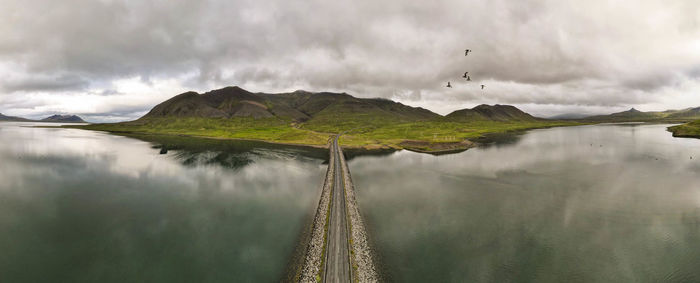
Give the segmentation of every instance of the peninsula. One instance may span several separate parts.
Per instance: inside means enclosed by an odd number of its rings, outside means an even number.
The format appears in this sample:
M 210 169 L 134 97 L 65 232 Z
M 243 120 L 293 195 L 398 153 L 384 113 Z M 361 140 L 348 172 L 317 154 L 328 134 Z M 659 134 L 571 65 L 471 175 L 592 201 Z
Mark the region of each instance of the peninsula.
M 289 93 L 254 93 L 235 86 L 215 90 L 201 94 L 187 91 L 157 105 L 144 116 L 134 121 L 116 123 L 64 126 L 68 127 L 119 133 L 159 134 L 228 139 L 245 139 L 287 144 L 293 144 L 325 147 L 330 135 L 344 133 L 341 141 L 346 148 L 379 149 L 383 148 L 408 149 L 424 152 L 434 152 L 451 151 L 469 148 L 474 144 L 471 140 L 486 134 L 556 126 L 577 125 L 576 121 L 559 121 L 536 118 L 512 106 L 504 105 L 480 105 L 471 109 L 461 109 L 444 116 L 423 108 L 408 106 L 388 99 L 372 98 L 358 98 L 345 93 L 294 91 Z

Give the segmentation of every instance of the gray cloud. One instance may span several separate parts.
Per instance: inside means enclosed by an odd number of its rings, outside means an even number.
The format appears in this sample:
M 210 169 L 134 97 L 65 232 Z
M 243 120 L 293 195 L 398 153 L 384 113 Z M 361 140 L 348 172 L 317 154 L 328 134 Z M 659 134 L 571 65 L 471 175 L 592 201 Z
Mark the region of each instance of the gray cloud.
M 62 75 L 55 77 L 48 77 L 39 75 L 35 75 L 20 79 L 0 79 L 0 90 L 9 93 L 20 91 L 26 92 L 31 91 L 79 91 L 84 90 L 88 87 L 89 83 L 88 81 L 80 77 L 72 75 Z
M 617 107 L 623 105 L 656 103 L 669 93 L 661 90 L 676 87 L 688 80 L 698 81 L 700 37 L 700 10 L 698 2 L 693 0 L 674 1 L 648 0 L 628 4 L 599 0 L 580 2 L 545 0 L 510 1 L 506 0 L 372 1 L 329 2 L 320 0 L 300 1 L 209 0 L 205 1 L 66 0 L 62 1 L 40 0 L 34 1 L 0 0 L 0 69 L 22 79 L 0 80 L 0 92 L 18 96 L 34 92 L 55 92 L 60 95 L 73 91 L 94 95 L 121 95 L 110 86 L 114 81 L 137 76 L 144 80 L 176 78 L 182 86 L 200 91 L 223 85 L 242 85 L 254 91 L 285 91 L 302 87 L 311 90 L 339 90 L 366 97 L 396 97 L 406 101 L 446 101 L 573 105 Z M 468 70 L 474 81 L 471 85 L 462 82 L 459 75 Z M 488 98 L 474 85 L 488 83 Z M 448 79 L 457 85 L 452 91 L 442 87 Z M 466 47 L 475 51 L 467 57 L 462 56 Z M 129 106 L 147 108 L 153 105 Z

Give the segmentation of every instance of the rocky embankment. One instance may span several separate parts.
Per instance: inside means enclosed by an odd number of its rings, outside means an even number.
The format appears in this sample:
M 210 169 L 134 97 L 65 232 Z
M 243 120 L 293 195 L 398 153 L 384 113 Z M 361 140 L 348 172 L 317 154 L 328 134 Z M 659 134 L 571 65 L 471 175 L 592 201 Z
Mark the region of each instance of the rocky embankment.
M 372 251 L 368 241 L 365 226 L 358 208 L 354 192 L 354 187 L 351 176 L 343 155 L 342 151 L 339 147 L 340 153 L 340 159 L 341 168 L 344 178 L 345 189 L 346 197 L 347 213 L 350 225 L 351 253 L 351 257 L 353 277 L 356 282 L 378 282 L 380 278 L 376 269 Z
M 311 236 L 302 269 L 299 282 L 316 282 L 320 279 L 323 260 L 323 256 L 325 241 L 326 227 L 328 220 L 330 206 L 331 190 L 333 180 L 335 163 L 336 161 L 333 152 L 333 148 L 331 145 L 330 149 L 331 151 L 328 168 L 323 186 L 320 200 L 313 223 Z

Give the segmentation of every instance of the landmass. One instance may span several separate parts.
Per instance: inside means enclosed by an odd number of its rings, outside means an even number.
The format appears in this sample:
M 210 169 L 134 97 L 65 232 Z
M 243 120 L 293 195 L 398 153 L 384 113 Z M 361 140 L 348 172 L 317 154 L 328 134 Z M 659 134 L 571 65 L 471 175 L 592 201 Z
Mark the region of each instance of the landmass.
M 7 116 L 0 113 L 0 122 L 45 122 L 68 123 L 88 123 L 80 117 L 76 115 L 53 115 L 43 119 L 39 120 L 35 120 L 19 117 L 11 116 Z
M 674 137 L 681 137 L 700 138 L 700 120 L 696 120 L 691 122 L 680 125 L 669 127 L 668 130 L 672 133 Z
M 378 98 L 358 98 L 345 93 L 296 91 L 288 93 L 253 93 L 235 86 L 211 91 L 201 94 L 194 92 L 185 92 L 157 105 L 144 116 L 134 121 L 117 123 L 95 124 L 65 127 L 104 131 L 115 133 L 159 134 L 202 137 L 222 139 L 238 139 L 257 140 L 276 143 L 316 146 L 326 146 L 331 135 L 343 133 L 341 142 L 344 148 L 383 149 L 408 149 L 424 152 L 445 152 L 467 149 L 475 144 L 470 141 L 488 133 L 516 131 L 545 127 L 577 125 L 582 123 L 575 121 L 561 121 L 536 118 L 510 105 L 482 105 L 469 109 L 461 109 L 444 116 L 423 108 L 409 106 L 391 100 Z
M 653 111 L 645 112 L 632 108 L 626 111 L 604 115 L 593 116 L 584 118 L 578 120 L 593 122 L 658 122 L 679 123 L 683 123 L 695 120 L 700 119 L 700 107 L 696 107 L 692 108 L 688 108 L 679 110 Z
M 15 122 L 30 122 L 34 120 L 32 120 L 19 117 L 11 116 L 7 116 L 0 113 L 0 121 Z
M 684 123 L 684 124 L 668 127 L 668 131 L 670 131 L 674 137 L 683 137 L 700 138 L 700 107 L 694 107 L 677 110 L 656 111 L 646 112 L 640 111 L 633 108 L 627 111 L 615 113 L 608 115 L 593 116 L 582 119 L 581 121 L 600 122 L 646 122 L 669 123 Z
M 76 115 L 53 115 L 46 118 L 39 120 L 42 122 L 52 122 L 71 123 L 87 123 L 82 118 Z

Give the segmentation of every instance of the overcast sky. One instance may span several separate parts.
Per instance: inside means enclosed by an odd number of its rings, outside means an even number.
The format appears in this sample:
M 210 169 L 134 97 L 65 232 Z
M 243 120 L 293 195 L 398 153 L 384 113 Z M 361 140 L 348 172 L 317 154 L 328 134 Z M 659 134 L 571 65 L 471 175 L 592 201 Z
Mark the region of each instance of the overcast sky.
M 78 114 L 92 121 L 117 121 L 137 118 L 159 102 L 188 90 L 201 92 L 234 84 L 255 92 L 278 92 L 298 90 L 347 92 L 358 97 L 385 97 L 443 114 L 484 103 L 512 104 L 542 117 L 565 113 L 606 113 L 628 109 L 659 110 L 700 106 L 700 0 L 577 1 L 497 0 L 365 0 L 343 1 L 311 0 L 304 1 L 216 0 L 203 1 L 37 0 L 0 0 L 0 113 L 35 118 L 57 113 Z M 460 78 L 468 70 L 473 82 L 467 83 Z M 474 50 L 466 58 L 463 49 Z M 451 80 L 453 89 L 443 87 Z

